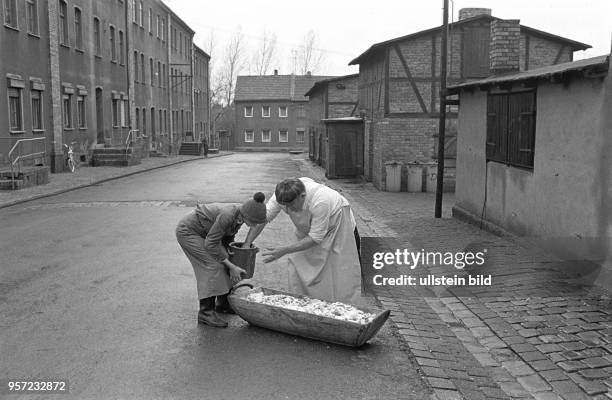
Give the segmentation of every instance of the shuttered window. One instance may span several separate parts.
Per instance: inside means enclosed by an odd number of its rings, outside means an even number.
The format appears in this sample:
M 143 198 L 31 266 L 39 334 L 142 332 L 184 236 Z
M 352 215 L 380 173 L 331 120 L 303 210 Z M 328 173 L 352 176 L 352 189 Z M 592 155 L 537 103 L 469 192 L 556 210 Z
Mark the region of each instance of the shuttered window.
M 528 92 L 489 95 L 487 103 L 487 123 L 486 154 L 487 160 L 496 161 L 511 165 L 533 169 L 535 137 L 536 95 L 535 91 Z
M 463 33 L 463 53 L 462 62 L 463 68 L 462 70 L 464 78 L 477 78 L 488 77 L 489 71 L 490 27 L 485 27 L 473 26 L 471 27 L 465 27 Z

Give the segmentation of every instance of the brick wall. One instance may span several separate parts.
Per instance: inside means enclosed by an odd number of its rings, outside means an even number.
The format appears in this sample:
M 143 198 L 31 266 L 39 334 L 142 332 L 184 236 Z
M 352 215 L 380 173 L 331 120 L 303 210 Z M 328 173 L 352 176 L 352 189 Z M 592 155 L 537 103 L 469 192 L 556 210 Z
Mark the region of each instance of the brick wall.
M 529 56 L 528 69 L 533 69 L 551 65 L 553 65 L 559 54 L 561 51 L 561 55 L 558 60 L 558 63 L 562 63 L 572 61 L 573 57 L 572 49 L 566 46 L 565 47 L 560 43 L 536 36 L 532 35 L 528 38 L 529 46 Z M 523 58 L 526 50 L 521 52 Z M 525 63 L 524 58 L 521 64 Z
M 520 20 L 493 20 L 491 23 L 490 66 L 492 73 L 502 73 L 514 71 L 519 71 L 520 67 Z

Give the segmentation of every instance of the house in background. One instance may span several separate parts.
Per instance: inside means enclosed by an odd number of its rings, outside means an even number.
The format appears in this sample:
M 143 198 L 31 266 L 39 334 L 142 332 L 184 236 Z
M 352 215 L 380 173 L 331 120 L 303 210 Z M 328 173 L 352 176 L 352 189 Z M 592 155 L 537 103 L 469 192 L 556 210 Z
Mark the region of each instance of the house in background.
M 460 96 L 457 160 L 457 180 L 455 216 L 528 237 L 568 260 L 612 261 L 612 94 L 612 77 L 610 73 L 610 55 L 593 58 L 450 86 L 449 91 Z
M 309 158 L 325 168 L 327 177 L 329 178 L 362 176 L 363 172 L 363 119 L 355 117 L 358 112 L 358 74 L 344 76 L 331 78 L 316 82 L 306 94 L 309 98 L 308 105 Z
M 235 109 L 234 144 L 234 150 L 301 150 L 305 151 L 309 148 L 306 133 L 308 124 L 307 113 L 308 97 L 304 94 L 318 81 L 329 77 L 324 76 L 302 75 L 278 75 L 276 69 L 273 75 L 253 76 L 237 76 L 234 104 Z
M 380 189 L 385 190 L 386 186 L 385 162 L 392 160 L 407 163 L 435 163 L 437 154 L 437 141 L 439 110 L 440 38 L 441 26 L 375 44 L 349 64 L 359 66 L 359 108 L 365 111 L 365 135 L 364 176 Z M 518 20 L 504 20 L 491 16 L 491 9 L 462 9 L 459 13 L 459 20 L 449 25 L 449 39 L 448 80 L 449 84 L 487 77 L 496 72 L 507 72 L 509 65 L 505 60 L 510 57 L 512 61 L 510 68 L 525 70 L 571 61 L 575 51 L 587 49 L 588 45 L 521 25 Z M 446 182 L 450 183 L 446 190 L 454 190 L 455 149 L 457 108 L 452 105 L 447 114 L 446 130 Z M 406 188 L 407 172 L 405 168 L 402 173 L 402 187 Z
M 39 1 L 5 0 L 0 39 L 0 53 L 4 55 L 0 67 L 0 74 L 8 79 L 0 90 L 0 124 L 5 127 L 0 133 L 0 169 L 16 159 L 8 154 L 16 143 L 19 150 L 36 157 L 30 163 L 41 164 L 57 173 L 65 169 L 64 145 L 72 144 L 78 160 L 96 165 L 121 165 L 125 162 L 138 162 L 140 157 L 148 155 L 150 150 L 175 153 L 188 131 L 193 131 L 194 120 L 205 126 L 209 113 L 200 107 L 196 118 L 193 108 L 194 89 L 198 90 L 198 105 L 208 103 L 208 55 L 193 48 L 193 31 L 161 0 Z M 194 50 L 199 68 L 194 71 Z

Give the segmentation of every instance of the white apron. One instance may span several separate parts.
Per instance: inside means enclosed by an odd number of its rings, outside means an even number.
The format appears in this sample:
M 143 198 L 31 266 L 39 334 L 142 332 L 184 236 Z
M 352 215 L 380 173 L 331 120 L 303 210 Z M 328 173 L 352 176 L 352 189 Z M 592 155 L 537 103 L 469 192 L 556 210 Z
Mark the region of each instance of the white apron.
M 361 269 L 354 236 L 354 230 L 352 214 L 349 205 L 340 208 L 330 216 L 329 230 L 323 241 L 309 249 L 288 255 L 289 288 L 291 292 L 329 301 L 337 301 L 357 305 L 362 304 L 361 293 Z M 285 209 L 295 226 L 295 233 L 298 241 L 307 236 L 310 230 L 311 214 L 305 203 L 303 211 L 295 212 Z

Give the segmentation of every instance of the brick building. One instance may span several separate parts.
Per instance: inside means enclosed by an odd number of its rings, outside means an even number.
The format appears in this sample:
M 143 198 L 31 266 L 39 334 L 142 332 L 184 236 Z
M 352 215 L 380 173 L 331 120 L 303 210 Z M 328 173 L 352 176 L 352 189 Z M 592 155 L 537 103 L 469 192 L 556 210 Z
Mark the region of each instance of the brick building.
M 233 138 L 233 143 L 236 150 L 254 149 L 259 150 L 307 150 L 308 142 L 306 134 L 308 126 L 307 112 L 308 98 L 305 94 L 314 84 L 318 80 L 326 79 L 326 76 L 300 75 L 278 75 L 275 70 L 274 75 L 256 76 L 238 76 L 236 84 L 236 92 L 234 102 L 234 110 L 235 120 Z
M 358 114 L 358 74 L 336 77 L 318 81 L 314 85 L 305 95 L 309 97 L 308 109 L 309 158 L 324 167 L 328 173 L 329 160 L 332 155 L 336 161 L 337 156 L 330 152 L 330 130 L 331 122 L 339 118 L 352 117 Z M 361 154 L 346 160 L 350 164 L 356 164 L 358 159 L 363 159 L 362 154 L 363 150 L 362 146 L 354 146 L 356 150 L 361 147 Z M 356 139 L 354 144 L 363 143 L 363 132 L 360 124 L 356 128 L 360 136 Z M 360 121 L 350 121 L 352 127 Z M 363 168 L 362 162 L 358 169 L 362 172 Z M 334 122 L 334 128 L 339 128 L 338 124 Z M 343 123 L 350 123 L 346 119 Z
M 375 44 L 349 64 L 359 66 L 359 108 L 365 112 L 364 176 L 380 189 L 385 189 L 385 162 L 392 160 L 407 163 L 435 163 L 439 112 L 439 83 L 441 26 Z M 486 77 L 494 73 L 507 72 L 512 69 L 525 70 L 571 61 L 575 51 L 587 49 L 588 45 L 521 25 L 518 20 L 502 20 L 492 16 L 490 9 L 461 9 L 458 21 L 449 25 L 448 46 L 448 84 Z M 446 148 L 447 158 L 448 190 L 454 190 L 454 168 L 457 108 L 453 105 L 447 114 Z M 407 187 L 407 169 L 402 172 L 402 188 Z
M 151 149 L 172 153 L 194 122 L 170 124 L 171 112 L 188 112 L 186 122 L 193 116 L 193 87 L 206 88 L 204 97 L 208 99 L 208 68 L 202 68 L 203 73 L 196 76 L 192 73 L 193 31 L 160 0 L 51 0 L 4 0 L 0 41 L 0 52 L 3 56 L 0 73 L 7 78 L 0 92 L 0 125 L 9 128 L 0 130 L 0 167 L 14 160 L 8 153 L 15 144 L 25 153 L 42 151 L 43 155 L 30 162 L 51 165 L 52 171 L 58 172 L 64 169 L 64 144 L 74 144 L 74 151 L 82 161 L 90 161 L 95 150 L 104 147 L 124 147 L 128 144 L 145 155 Z M 184 77 L 183 97 L 172 99 L 171 70 L 179 62 Z M 202 121 L 207 121 L 208 112 L 204 111 Z M 129 130 L 138 130 L 128 138 Z M 192 76 L 200 81 L 192 84 Z

